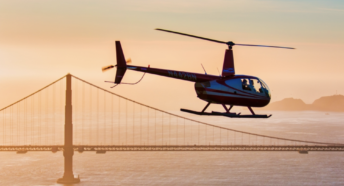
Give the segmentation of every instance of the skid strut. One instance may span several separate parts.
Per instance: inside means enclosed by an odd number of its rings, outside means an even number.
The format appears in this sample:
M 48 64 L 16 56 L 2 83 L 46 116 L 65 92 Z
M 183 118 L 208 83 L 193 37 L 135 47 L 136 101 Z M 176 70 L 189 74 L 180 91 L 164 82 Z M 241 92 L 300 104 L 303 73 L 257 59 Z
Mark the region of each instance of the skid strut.
M 252 109 L 253 108 L 249 107 L 248 108 L 252 114 L 252 115 L 256 115 Z
M 205 111 L 211 103 L 209 101 L 208 103 L 204 108 L 202 111 L 203 114 Z

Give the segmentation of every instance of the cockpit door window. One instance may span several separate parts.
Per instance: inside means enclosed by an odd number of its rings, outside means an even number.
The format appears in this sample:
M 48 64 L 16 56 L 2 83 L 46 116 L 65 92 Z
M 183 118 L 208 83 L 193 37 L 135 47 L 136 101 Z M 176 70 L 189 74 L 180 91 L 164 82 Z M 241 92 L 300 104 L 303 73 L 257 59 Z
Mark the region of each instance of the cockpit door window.
M 243 78 L 242 80 L 241 78 L 242 84 L 242 89 L 248 91 L 250 91 L 256 93 L 264 93 L 264 91 L 262 87 L 262 83 L 258 80 L 260 79 L 252 78 Z

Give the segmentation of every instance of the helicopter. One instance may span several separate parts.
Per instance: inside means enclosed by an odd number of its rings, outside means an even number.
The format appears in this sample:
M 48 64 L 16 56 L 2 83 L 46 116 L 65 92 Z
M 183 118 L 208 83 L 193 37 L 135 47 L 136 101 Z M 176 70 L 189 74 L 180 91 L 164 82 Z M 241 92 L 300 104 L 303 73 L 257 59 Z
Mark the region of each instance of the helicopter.
M 120 84 L 137 84 L 135 83 L 121 83 L 122 80 L 127 69 L 145 73 L 137 83 L 140 82 L 146 73 L 158 75 L 187 81 L 194 82 L 195 90 L 198 98 L 207 102 L 206 106 L 200 111 L 195 111 L 181 108 L 181 111 L 197 115 L 220 116 L 224 116 L 232 118 L 268 118 L 273 115 L 263 115 L 255 114 L 251 107 L 263 107 L 269 104 L 271 97 L 271 92 L 267 84 L 261 79 L 257 77 L 248 75 L 236 75 L 235 72 L 232 46 L 245 46 L 264 47 L 288 49 L 296 49 L 291 47 L 245 44 L 240 44 L 229 41 L 227 42 L 188 34 L 174 31 L 157 28 L 156 30 L 195 38 L 209 41 L 227 45 L 228 47 L 225 52 L 222 73 L 220 76 L 210 75 L 205 72 L 204 74 L 166 69 L 152 68 L 148 65 L 147 67 L 128 65 L 131 61 L 130 59 L 126 61 L 123 52 L 120 41 L 116 41 L 117 64 L 108 66 L 102 68 L 103 72 L 112 68 L 117 68 L 116 74 L 114 82 L 108 81 L 104 81 L 116 84 L 112 88 Z M 252 115 L 241 115 L 241 113 L 230 112 L 233 106 L 243 106 L 248 108 Z M 210 104 L 221 104 L 226 112 L 218 112 L 214 111 L 210 112 L 205 112 Z

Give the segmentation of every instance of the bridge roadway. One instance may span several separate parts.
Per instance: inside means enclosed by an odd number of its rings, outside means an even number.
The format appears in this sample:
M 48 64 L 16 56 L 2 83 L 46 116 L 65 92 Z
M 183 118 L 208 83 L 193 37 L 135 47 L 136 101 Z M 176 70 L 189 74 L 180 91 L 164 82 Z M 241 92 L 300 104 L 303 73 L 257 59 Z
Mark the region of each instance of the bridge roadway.
M 344 145 L 289 145 L 270 145 L 266 146 L 258 145 L 257 146 L 253 145 L 252 146 L 246 145 L 192 145 L 168 145 L 164 146 L 160 145 L 154 146 L 156 145 L 128 145 L 124 146 L 116 145 L 74 145 L 73 147 L 74 151 L 80 151 L 78 152 L 89 151 L 105 152 L 108 151 L 344 151 Z M 0 151 L 15 151 L 19 152 L 36 151 L 50 151 L 55 152 L 64 150 L 64 145 L 52 145 L 50 146 L 44 145 L 40 146 L 0 146 Z

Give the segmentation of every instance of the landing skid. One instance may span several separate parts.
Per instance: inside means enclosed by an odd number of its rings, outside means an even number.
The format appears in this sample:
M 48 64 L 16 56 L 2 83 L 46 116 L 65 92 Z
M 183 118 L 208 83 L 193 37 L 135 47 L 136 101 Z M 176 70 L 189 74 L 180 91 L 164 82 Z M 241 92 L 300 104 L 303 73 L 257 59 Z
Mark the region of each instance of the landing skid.
M 273 115 L 259 115 L 255 114 L 251 108 L 252 107 L 248 107 L 252 114 L 253 115 L 241 115 L 241 113 L 239 113 L 229 112 L 233 106 L 232 104 L 228 110 L 227 108 L 224 104 L 223 107 L 225 108 L 226 112 L 214 112 L 216 111 L 209 112 L 205 112 L 205 111 L 210 104 L 209 102 L 204 109 L 201 112 L 197 111 L 190 110 L 186 109 L 180 109 L 180 111 L 189 113 L 199 115 L 217 116 L 223 116 L 233 118 L 268 118 L 272 116 Z

